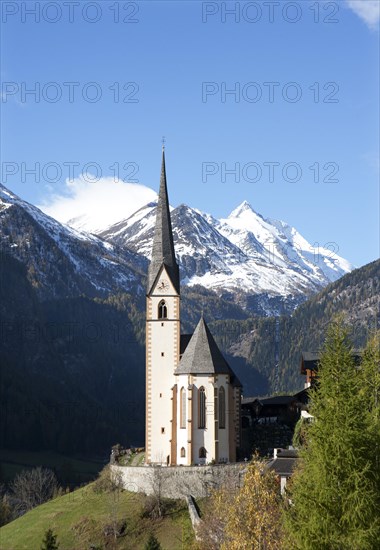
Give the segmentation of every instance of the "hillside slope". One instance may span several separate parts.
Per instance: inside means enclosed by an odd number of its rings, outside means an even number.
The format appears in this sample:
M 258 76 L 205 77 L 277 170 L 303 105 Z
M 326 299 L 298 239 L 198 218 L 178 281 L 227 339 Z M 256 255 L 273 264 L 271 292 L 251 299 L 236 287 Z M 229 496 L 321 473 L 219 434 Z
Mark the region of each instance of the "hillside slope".
M 145 359 L 144 300 L 137 300 L 126 294 L 96 300 L 83 297 L 41 302 L 21 263 L 7 255 L 3 255 L 0 270 L 1 384 L 0 388 L 3 411 L 0 420 L 0 444 L 3 448 L 24 449 L 50 449 L 62 452 L 108 452 L 111 445 L 117 442 L 139 445 L 144 443 L 144 399 Z M 379 294 L 380 260 L 352 272 L 330 286 L 298 308 L 292 317 L 270 318 L 253 318 L 238 307 L 219 299 L 214 293 L 202 288 L 190 287 L 184 289 L 182 304 L 182 332 L 191 332 L 203 311 L 212 331 L 231 365 L 243 383 L 245 396 L 300 389 L 304 382 L 299 373 L 300 354 L 304 350 L 312 350 L 321 346 L 327 325 L 335 314 L 342 313 L 355 328 L 354 341 L 357 346 L 362 345 L 369 328 L 379 323 Z
M 123 436 L 124 444 L 140 444 L 144 439 L 144 403 L 145 357 L 142 342 L 136 338 L 142 318 L 133 301 L 127 294 L 101 300 L 82 297 L 41 302 L 35 288 L 28 280 L 25 265 L 3 253 L 0 264 L 0 395 L 2 406 L 0 418 L 0 447 L 5 448 L 37 450 L 49 449 L 64 452 L 109 452 L 110 446 Z
M 2 405 L 0 420 L 0 447 L 9 449 L 50 450 L 66 453 L 84 453 L 99 452 L 108 454 L 112 445 L 118 442 L 127 445 L 144 445 L 145 407 L 145 302 L 143 298 L 124 293 L 96 299 L 82 296 L 41 301 L 34 285 L 30 282 L 26 266 L 7 254 L 2 254 L 0 266 L 0 398 Z M 227 318 L 245 319 L 248 315 L 237 306 L 219 299 L 211 290 L 184 289 L 183 298 L 183 329 L 188 332 L 197 322 L 203 310 L 210 320 Z
M 317 350 L 322 346 L 329 323 L 338 315 L 342 316 L 350 331 L 353 344 L 357 347 L 362 347 L 372 330 L 380 327 L 380 259 L 346 275 L 323 290 L 298 308 L 291 317 L 272 318 L 268 319 L 252 318 L 243 321 L 229 320 L 214 322 L 210 326 L 226 353 L 245 362 L 256 369 L 267 382 L 266 393 L 303 389 L 304 379 L 299 372 L 302 351 L 310 351 Z M 255 380 L 250 383 L 246 383 L 243 391 L 245 396 L 262 394 L 262 387 L 255 387 Z M 244 372 L 239 374 L 244 380 Z
M 190 520 L 185 502 L 171 501 L 171 513 L 159 521 L 140 517 L 147 498 L 143 495 L 124 491 L 112 493 L 95 493 L 91 484 L 73 492 L 55 499 L 35 508 L 18 519 L 0 528 L 0 550 L 38 550 L 41 546 L 42 540 L 47 529 L 51 528 L 58 536 L 59 550 L 83 550 L 89 548 L 112 548 L 116 550 L 134 550 L 144 547 L 150 532 L 154 532 L 163 547 L 168 550 L 176 550 L 193 538 Z M 124 535 L 115 540 L 111 530 L 114 523 L 119 526 L 125 523 Z
M 89 297 L 104 297 L 112 293 L 128 291 L 143 294 L 142 280 L 146 267 L 146 260 L 126 247 L 121 251 L 116 247 L 93 235 L 81 232 L 60 223 L 45 214 L 37 208 L 16 196 L 0 184 L 0 250 L 23 263 L 27 270 L 28 279 L 35 289 L 40 300 L 79 296 L 84 294 Z

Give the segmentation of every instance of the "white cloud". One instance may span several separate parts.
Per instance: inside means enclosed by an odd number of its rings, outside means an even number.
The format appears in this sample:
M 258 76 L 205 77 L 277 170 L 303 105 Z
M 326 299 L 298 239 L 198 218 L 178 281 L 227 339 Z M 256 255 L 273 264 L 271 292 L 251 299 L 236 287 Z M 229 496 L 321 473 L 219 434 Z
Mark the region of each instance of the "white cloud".
M 378 26 L 380 19 L 380 0 L 345 0 L 350 9 L 355 13 L 371 28 L 375 28 Z
M 81 176 L 72 180 L 66 180 L 66 195 L 51 195 L 39 208 L 46 213 L 61 222 L 66 223 L 70 221 L 70 225 L 76 228 L 94 232 L 104 228 L 128 217 L 141 207 L 157 198 L 157 194 L 151 189 L 141 184 L 127 183 L 110 177 L 102 178 L 97 181 L 88 181 L 95 178 Z

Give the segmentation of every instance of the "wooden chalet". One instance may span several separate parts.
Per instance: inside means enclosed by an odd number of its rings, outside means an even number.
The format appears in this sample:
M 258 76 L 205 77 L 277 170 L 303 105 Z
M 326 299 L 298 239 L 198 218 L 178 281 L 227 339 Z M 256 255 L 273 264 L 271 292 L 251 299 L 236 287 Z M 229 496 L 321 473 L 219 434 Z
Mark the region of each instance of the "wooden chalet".
M 303 351 L 301 358 L 301 366 L 300 371 L 302 375 L 306 376 L 305 388 L 311 387 L 317 378 L 320 359 L 321 355 L 320 352 L 312 351 Z M 352 353 L 355 363 L 358 367 L 360 365 L 362 358 L 362 350 L 353 350 Z

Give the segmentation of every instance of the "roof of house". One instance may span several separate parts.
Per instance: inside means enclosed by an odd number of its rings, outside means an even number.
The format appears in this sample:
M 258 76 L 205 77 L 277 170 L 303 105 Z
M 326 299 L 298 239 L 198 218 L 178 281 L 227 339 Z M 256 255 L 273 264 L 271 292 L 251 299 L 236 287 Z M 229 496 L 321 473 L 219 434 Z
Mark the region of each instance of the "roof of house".
M 317 370 L 320 362 L 321 354 L 319 351 L 303 351 L 301 359 L 301 374 L 306 374 L 307 369 L 312 371 Z M 356 364 L 360 364 L 362 357 L 362 350 L 352 350 L 352 355 Z
M 304 398 L 302 397 L 307 397 L 310 392 L 310 388 L 308 387 L 307 387 L 294 394 L 294 397 L 298 400 Z
M 320 356 L 319 352 L 302 352 L 301 361 L 301 374 L 306 374 L 307 369 L 308 370 L 312 370 L 313 371 L 318 369 L 318 365 L 320 360 Z
M 267 464 L 267 468 L 274 471 L 278 475 L 283 476 L 290 477 L 295 469 L 298 458 L 298 452 L 294 449 L 277 449 L 277 457 L 273 459 Z
M 228 364 L 218 347 L 203 317 L 202 316 L 192 336 L 186 345 L 186 338 L 183 339 L 181 343 L 185 348 L 182 357 L 174 374 L 228 374 L 232 383 L 236 386 L 241 386 L 240 382 Z
M 242 404 L 251 404 L 256 402 L 262 406 L 279 405 L 286 405 L 296 400 L 295 396 L 291 395 L 281 395 L 279 396 L 271 396 L 266 398 L 256 397 L 250 397 L 242 399 Z
M 173 285 L 179 294 L 180 284 L 179 268 L 176 260 L 174 246 L 168 196 L 166 179 L 165 154 L 163 149 L 162 156 L 162 162 L 159 193 L 158 198 L 156 221 L 153 243 L 152 256 L 148 271 L 148 276 L 147 293 L 151 291 L 161 267 L 164 266 L 168 274 Z
M 310 387 L 306 387 L 308 388 L 305 388 L 295 394 L 294 395 L 295 400 L 304 404 L 309 402 L 310 396 L 309 397 L 310 391 Z

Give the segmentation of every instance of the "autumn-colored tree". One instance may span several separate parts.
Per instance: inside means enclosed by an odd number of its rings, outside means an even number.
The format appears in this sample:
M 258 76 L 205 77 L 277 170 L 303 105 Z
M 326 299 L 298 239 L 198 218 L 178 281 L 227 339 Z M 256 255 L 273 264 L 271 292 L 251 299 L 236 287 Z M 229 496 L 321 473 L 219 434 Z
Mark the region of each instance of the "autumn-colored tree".
M 244 478 L 244 484 L 237 494 L 228 515 L 225 533 L 225 540 L 222 545 L 222 550 L 278 550 L 281 546 L 282 535 L 281 500 L 278 481 L 274 472 L 268 471 L 263 463 L 255 458 L 249 465 Z
M 227 518 L 231 508 L 234 499 L 236 495 L 236 487 L 232 484 L 225 484 L 222 488 L 212 491 L 210 496 L 207 500 L 207 505 L 202 516 L 202 520 L 197 528 L 197 534 L 198 540 L 194 546 L 197 550 L 219 550 L 226 539 L 225 531 Z
M 255 457 L 247 466 L 242 487 L 233 487 L 227 485 L 213 493 L 208 504 L 202 523 L 198 530 L 198 535 L 201 539 L 200 548 L 210 550 L 277 550 L 281 547 L 282 533 L 281 501 L 279 485 L 274 473 L 267 470 L 265 464 Z

